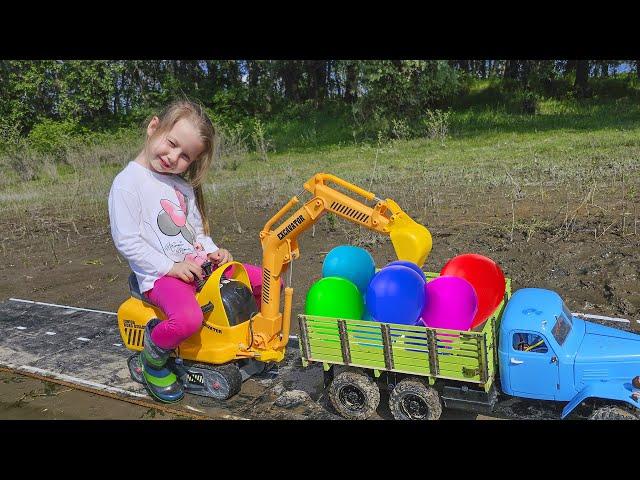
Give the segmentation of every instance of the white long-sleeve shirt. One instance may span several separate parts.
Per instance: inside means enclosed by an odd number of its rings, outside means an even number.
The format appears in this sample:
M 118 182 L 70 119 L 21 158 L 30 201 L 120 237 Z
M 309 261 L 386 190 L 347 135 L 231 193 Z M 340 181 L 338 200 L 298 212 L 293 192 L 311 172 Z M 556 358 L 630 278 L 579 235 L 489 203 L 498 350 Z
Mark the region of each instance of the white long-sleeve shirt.
M 206 254 L 219 250 L 210 237 L 205 235 L 200 213 L 197 208 L 193 188 L 183 179 L 176 175 L 156 173 L 135 162 L 130 162 L 115 178 L 111 187 L 108 203 L 112 238 L 117 249 L 125 258 L 136 275 L 141 293 L 150 290 L 157 279 L 167 274 L 176 262 L 190 260 L 200 264 L 206 259 Z

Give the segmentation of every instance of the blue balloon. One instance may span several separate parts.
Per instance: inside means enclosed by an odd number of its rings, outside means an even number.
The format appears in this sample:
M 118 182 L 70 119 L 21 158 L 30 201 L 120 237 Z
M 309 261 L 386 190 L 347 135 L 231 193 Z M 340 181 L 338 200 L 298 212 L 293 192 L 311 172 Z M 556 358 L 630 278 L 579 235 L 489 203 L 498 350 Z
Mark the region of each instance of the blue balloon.
M 375 263 L 370 253 L 362 248 L 344 245 L 333 248 L 327 255 L 323 263 L 322 272 L 323 277 L 331 277 L 335 276 L 344 278 L 350 281 L 356 285 L 361 293 L 365 293 L 369 284 L 375 273 Z
M 377 321 L 385 323 L 393 323 L 409 325 L 414 325 L 419 317 L 425 302 L 425 283 L 423 278 L 411 268 L 401 265 L 393 265 L 381 269 L 373 278 L 368 287 L 366 295 L 366 309 Z
M 397 261 L 390 262 L 387 266 L 400 265 L 410 268 L 418 273 L 423 279 L 426 284 L 426 277 L 424 273 L 420 267 L 416 264 L 412 262 L 408 261 L 401 260 L 397 260 Z

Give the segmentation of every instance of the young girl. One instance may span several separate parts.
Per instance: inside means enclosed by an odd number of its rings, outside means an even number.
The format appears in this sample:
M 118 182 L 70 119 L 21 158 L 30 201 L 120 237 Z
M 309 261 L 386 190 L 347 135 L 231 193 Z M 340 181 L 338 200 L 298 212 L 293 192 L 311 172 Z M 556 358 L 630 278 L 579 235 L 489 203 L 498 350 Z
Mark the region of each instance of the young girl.
M 154 116 L 148 125 L 146 143 L 141 152 L 114 179 L 108 200 L 111 231 L 116 248 L 125 257 L 136 276 L 141 292 L 165 312 L 166 321 L 150 321 L 145 330 L 143 351 L 140 356 L 144 377 L 150 393 L 161 402 L 178 402 L 183 396 L 182 388 L 175 375 L 165 366 L 171 351 L 201 328 L 203 313 L 195 297 L 196 289 L 195 281 L 204 275 L 200 265 L 208 259 L 216 266 L 233 260 L 229 251 L 216 245 L 210 237 L 202 191 L 202 183 L 212 160 L 216 133 L 211 121 L 200 106 L 187 101 L 177 101 L 168 106 L 159 116 Z M 251 278 L 261 274 L 250 267 Z

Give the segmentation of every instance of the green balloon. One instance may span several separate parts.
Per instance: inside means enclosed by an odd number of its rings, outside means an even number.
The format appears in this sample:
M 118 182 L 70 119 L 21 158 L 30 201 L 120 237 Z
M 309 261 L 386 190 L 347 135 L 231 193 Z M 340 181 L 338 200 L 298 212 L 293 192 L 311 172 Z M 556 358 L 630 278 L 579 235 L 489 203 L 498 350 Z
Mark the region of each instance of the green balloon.
M 324 277 L 312 285 L 307 294 L 305 308 L 305 314 L 346 319 L 361 319 L 364 311 L 364 304 L 362 296 L 355 284 L 350 281 L 340 277 Z

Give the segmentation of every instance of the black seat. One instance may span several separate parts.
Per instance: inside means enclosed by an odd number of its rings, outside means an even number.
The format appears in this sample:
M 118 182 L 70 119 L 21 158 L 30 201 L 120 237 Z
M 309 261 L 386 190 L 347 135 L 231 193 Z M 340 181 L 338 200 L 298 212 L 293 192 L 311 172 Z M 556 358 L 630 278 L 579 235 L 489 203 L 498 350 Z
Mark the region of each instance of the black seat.
M 150 305 L 158 306 L 148 298 L 141 293 L 140 290 L 136 275 L 133 271 L 129 276 L 128 280 L 130 292 L 133 297 L 138 299 Z
M 153 302 L 147 297 L 140 292 L 140 290 L 136 275 L 133 271 L 129 276 L 128 280 L 131 296 L 140 300 L 149 305 L 159 308 L 162 308 Z M 203 313 L 207 313 L 213 309 L 213 306 L 210 301 L 207 305 L 201 306 Z

